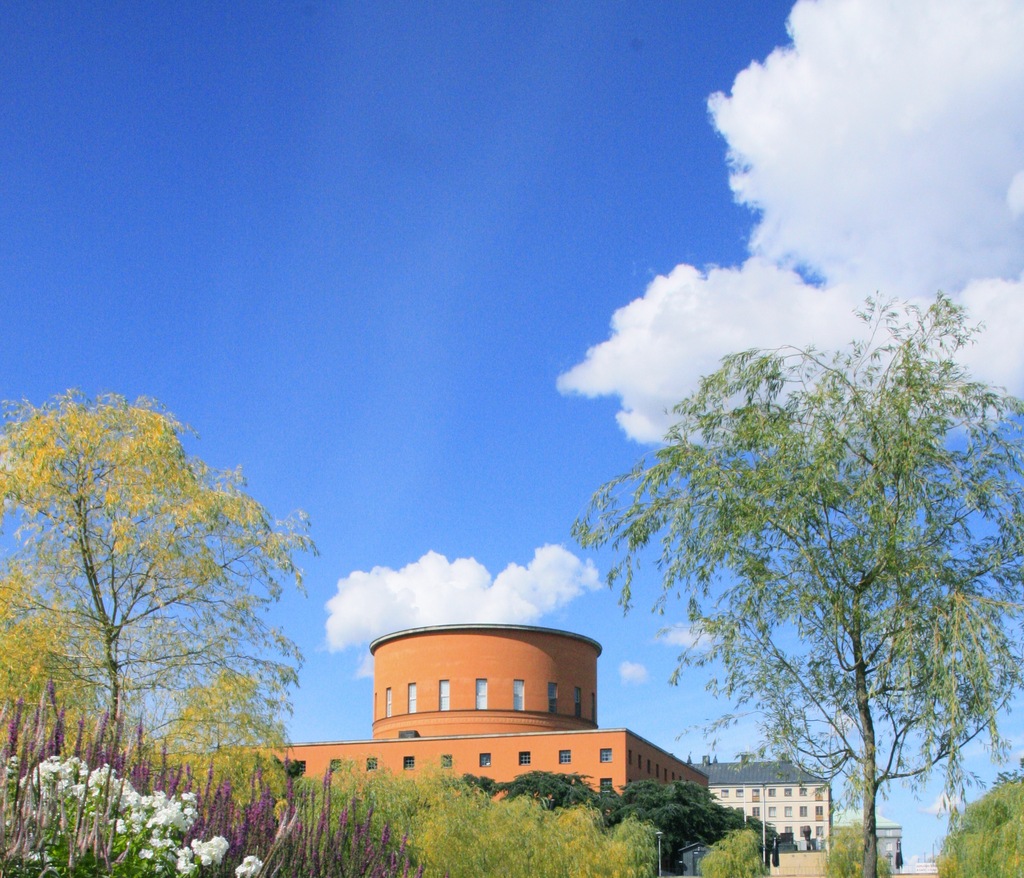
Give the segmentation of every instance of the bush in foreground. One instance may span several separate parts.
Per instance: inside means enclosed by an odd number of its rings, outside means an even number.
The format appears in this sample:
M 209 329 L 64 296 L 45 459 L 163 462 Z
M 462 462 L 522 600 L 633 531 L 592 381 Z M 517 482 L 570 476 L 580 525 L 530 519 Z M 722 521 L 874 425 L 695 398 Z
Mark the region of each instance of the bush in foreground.
M 4 878 L 91 878 L 102 875 L 118 878 L 230 878 L 288 878 L 294 876 L 390 878 L 411 872 L 403 841 L 393 842 L 387 828 L 375 832 L 371 812 L 358 821 L 352 804 L 341 805 L 332 794 L 328 783 L 320 790 L 315 784 L 287 785 L 283 796 L 276 798 L 259 770 L 250 777 L 249 788 L 236 795 L 229 780 L 218 782 L 212 771 L 201 780 L 186 766 L 176 766 L 147 752 L 141 731 L 126 743 L 119 725 L 103 718 L 90 730 L 83 721 L 69 730 L 51 695 L 34 711 L 26 712 L 22 704 L 0 706 L 0 765 L 6 773 L 0 786 L 0 875 Z

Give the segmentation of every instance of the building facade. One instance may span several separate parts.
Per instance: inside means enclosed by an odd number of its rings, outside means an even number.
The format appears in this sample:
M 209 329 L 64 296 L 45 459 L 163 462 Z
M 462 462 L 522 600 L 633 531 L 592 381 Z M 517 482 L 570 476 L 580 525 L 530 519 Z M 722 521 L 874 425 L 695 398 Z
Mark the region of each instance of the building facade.
M 829 835 L 831 822 L 831 790 L 827 781 L 806 772 L 789 762 L 744 760 L 733 762 L 712 761 L 705 757 L 700 767 L 708 776 L 708 788 L 721 804 L 742 810 L 744 814 L 772 826 L 784 841 L 792 841 L 799 849 L 820 848 Z
M 876 831 L 879 857 L 883 857 L 888 861 L 891 873 L 895 874 L 903 868 L 902 846 L 902 825 L 881 815 L 876 813 Z M 861 832 L 863 824 L 863 812 L 858 809 L 846 809 L 835 812 L 833 822 L 834 828 L 848 828 Z
M 708 786 L 707 774 L 625 728 L 600 729 L 598 725 L 597 661 L 602 646 L 590 638 L 564 631 L 529 626 L 451 625 L 404 630 L 377 639 L 369 646 L 375 662 L 372 737 L 366 740 L 291 744 L 287 755 L 310 775 L 320 775 L 346 761 L 365 771 L 417 772 L 429 767 L 489 777 L 501 783 L 521 774 L 536 770 L 585 775 L 595 788 L 619 789 L 632 780 L 651 779 L 666 783 L 684 779 Z

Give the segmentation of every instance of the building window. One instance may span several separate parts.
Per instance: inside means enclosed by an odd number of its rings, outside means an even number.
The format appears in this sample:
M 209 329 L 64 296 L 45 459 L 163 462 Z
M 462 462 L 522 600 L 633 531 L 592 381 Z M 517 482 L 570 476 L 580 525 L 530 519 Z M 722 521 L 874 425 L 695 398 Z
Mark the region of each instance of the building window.
M 754 789 L 752 792 L 752 801 L 760 801 L 760 790 Z
M 774 788 L 769 788 L 768 791 L 768 797 L 772 798 L 776 796 L 776 789 Z
M 450 681 L 446 679 L 439 681 L 439 711 L 446 711 L 450 710 Z
M 633 752 L 631 748 L 629 748 L 628 751 L 628 756 L 627 765 L 632 765 L 632 760 Z
M 600 763 L 612 763 L 612 748 L 600 748 Z
M 415 767 L 415 756 L 403 756 L 403 770 L 413 770 Z
M 527 766 L 531 764 L 531 751 L 519 751 L 519 766 Z
M 559 750 L 559 764 L 571 764 L 571 750 Z
M 292 760 L 288 762 L 288 766 L 294 774 L 293 776 L 301 776 L 306 774 L 306 760 Z
M 331 759 L 329 765 L 329 771 L 332 773 L 338 770 L 342 767 L 343 760 L 339 759 Z
M 784 832 L 789 834 L 792 835 L 793 831 L 793 830 L 792 826 L 785 826 L 784 828 Z
M 557 684 L 554 682 L 548 682 L 548 713 L 557 713 Z
M 776 817 L 776 810 L 777 810 L 775 806 L 770 806 L 768 809 L 768 818 L 772 818 Z
M 513 681 L 513 710 L 518 711 L 524 711 L 524 699 L 525 681 L 517 679 Z
M 453 758 L 451 754 L 441 754 L 441 768 L 450 769 L 453 765 Z
M 491 753 L 487 752 L 488 753 L 479 753 L 479 767 L 491 767 Z
M 815 826 L 815 835 L 818 839 L 823 837 L 823 826 Z
M 413 714 L 417 712 L 417 688 L 416 683 L 408 683 L 408 713 Z
M 741 788 L 735 790 L 735 794 L 737 798 L 741 798 L 741 800 L 744 796 L 744 790 Z
M 792 788 L 785 788 L 784 791 L 784 796 L 787 797 L 792 797 Z
M 483 710 L 487 709 L 487 679 L 478 678 L 476 681 L 476 710 Z
M 386 708 L 385 717 L 392 717 L 392 690 L 389 686 L 386 690 Z
M 805 787 L 800 787 L 799 790 L 799 795 L 802 797 L 806 797 L 808 793 L 807 792 L 807 788 Z
M 600 778 L 600 792 L 613 792 L 613 782 L 612 778 Z
M 725 798 L 729 797 L 729 790 L 727 789 L 723 789 L 721 790 L 720 791 L 720 798 Z
M 574 716 L 578 718 L 581 717 L 581 689 L 578 687 L 574 687 Z
M 808 810 L 807 806 L 800 806 L 799 811 L 799 816 L 805 819 L 808 815 Z
M 760 818 L 760 807 L 753 807 L 752 810 L 752 816 L 756 818 Z
M 790 819 L 793 815 L 793 810 L 791 806 L 786 806 L 784 809 L 784 816 Z
M 651 772 L 651 762 L 649 758 L 647 760 L 646 769 L 648 774 L 652 773 Z
M 378 766 L 378 757 L 367 757 L 366 762 L 366 771 L 373 771 L 377 770 Z
M 815 820 L 823 820 L 823 806 L 815 806 Z

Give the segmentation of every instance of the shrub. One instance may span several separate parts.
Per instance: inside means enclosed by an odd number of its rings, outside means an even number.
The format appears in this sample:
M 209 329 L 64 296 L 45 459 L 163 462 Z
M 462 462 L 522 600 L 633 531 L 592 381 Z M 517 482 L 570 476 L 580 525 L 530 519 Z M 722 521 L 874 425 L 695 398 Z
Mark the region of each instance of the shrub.
M 720 841 L 715 843 L 701 861 L 701 872 L 704 878 L 758 878 L 766 873 L 762 859 L 760 838 L 752 831 L 743 829 L 731 832 Z
M 261 769 L 254 769 L 247 785 L 236 792 L 230 779 L 218 779 L 212 767 L 201 780 L 185 765 L 174 765 L 163 755 L 155 759 L 141 730 L 126 744 L 120 725 L 103 717 L 89 730 L 83 720 L 69 730 L 51 692 L 34 711 L 25 711 L 23 703 L 0 705 L 0 764 L 6 773 L 0 786 L 0 877 L 31 878 L 45 873 L 53 878 L 91 878 L 102 875 L 124 878 L 170 878 L 178 875 L 208 878 L 288 878 L 305 875 L 380 878 L 410 874 L 403 840 L 393 841 L 387 827 L 376 830 L 371 809 L 362 820 L 354 820 L 355 802 L 340 806 L 329 785 L 285 783 L 281 796 L 275 796 Z

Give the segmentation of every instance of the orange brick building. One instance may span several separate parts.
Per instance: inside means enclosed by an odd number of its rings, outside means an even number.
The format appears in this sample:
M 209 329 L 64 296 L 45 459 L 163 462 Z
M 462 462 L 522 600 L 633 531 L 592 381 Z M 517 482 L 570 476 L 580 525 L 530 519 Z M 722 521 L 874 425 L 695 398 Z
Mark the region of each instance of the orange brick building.
M 602 646 L 590 638 L 564 631 L 537 627 L 469 624 L 410 629 L 383 636 L 369 645 L 375 662 L 372 738 L 368 740 L 291 744 L 288 758 L 304 764 L 306 774 L 321 775 L 342 760 L 369 771 L 414 772 L 431 766 L 508 781 L 521 774 L 535 770 L 586 775 L 594 786 L 619 789 L 632 780 L 651 779 L 665 783 L 684 779 L 708 786 L 707 775 L 625 728 L 600 730 L 597 721 L 597 661 Z

